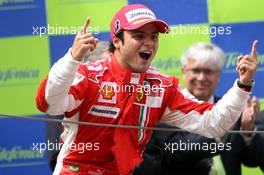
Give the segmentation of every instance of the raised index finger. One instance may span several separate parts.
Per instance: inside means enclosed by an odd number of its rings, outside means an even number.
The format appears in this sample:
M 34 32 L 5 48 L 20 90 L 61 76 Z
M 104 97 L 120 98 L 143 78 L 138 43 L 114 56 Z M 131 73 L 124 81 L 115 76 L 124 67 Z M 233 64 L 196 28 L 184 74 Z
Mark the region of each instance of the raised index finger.
M 251 56 L 256 59 L 257 59 L 257 44 L 258 40 L 255 40 L 253 43 L 251 52 Z
M 87 17 L 82 27 L 82 33 L 85 34 L 86 32 L 86 30 L 89 25 L 90 21 L 90 17 Z

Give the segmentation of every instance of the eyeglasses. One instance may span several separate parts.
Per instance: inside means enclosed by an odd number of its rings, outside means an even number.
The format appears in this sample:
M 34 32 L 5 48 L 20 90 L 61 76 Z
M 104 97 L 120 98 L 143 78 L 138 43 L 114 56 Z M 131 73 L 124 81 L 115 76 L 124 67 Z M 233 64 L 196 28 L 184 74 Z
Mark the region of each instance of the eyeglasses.
M 210 75 L 208 76 L 216 74 L 220 72 L 219 70 L 206 69 L 196 68 L 191 68 L 189 69 L 185 69 L 185 70 L 190 72 L 191 73 L 195 75 L 198 75 L 202 73 L 206 75 Z

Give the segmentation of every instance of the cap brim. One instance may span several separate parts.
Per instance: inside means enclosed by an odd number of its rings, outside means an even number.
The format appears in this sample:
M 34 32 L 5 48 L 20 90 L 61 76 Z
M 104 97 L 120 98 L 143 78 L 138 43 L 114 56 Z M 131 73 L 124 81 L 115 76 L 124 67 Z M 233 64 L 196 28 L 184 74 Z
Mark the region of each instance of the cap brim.
M 142 22 L 134 24 L 131 24 L 123 28 L 125 30 L 134 30 L 139 28 L 147 24 L 153 23 L 157 26 L 158 30 L 158 32 L 163 33 L 168 33 L 169 31 L 169 27 L 167 23 L 161 20 L 153 19 L 149 19 L 151 20 L 146 20 Z

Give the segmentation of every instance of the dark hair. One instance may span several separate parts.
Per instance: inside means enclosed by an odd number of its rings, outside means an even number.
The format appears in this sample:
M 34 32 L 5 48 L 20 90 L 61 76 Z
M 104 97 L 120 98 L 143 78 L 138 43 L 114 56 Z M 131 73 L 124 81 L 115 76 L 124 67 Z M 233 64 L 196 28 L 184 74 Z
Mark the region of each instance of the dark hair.
M 120 39 L 123 45 L 124 41 L 124 30 L 122 30 L 116 34 L 116 37 Z M 115 47 L 112 41 L 111 40 L 109 46 L 108 51 L 112 53 L 113 53 L 116 48 Z

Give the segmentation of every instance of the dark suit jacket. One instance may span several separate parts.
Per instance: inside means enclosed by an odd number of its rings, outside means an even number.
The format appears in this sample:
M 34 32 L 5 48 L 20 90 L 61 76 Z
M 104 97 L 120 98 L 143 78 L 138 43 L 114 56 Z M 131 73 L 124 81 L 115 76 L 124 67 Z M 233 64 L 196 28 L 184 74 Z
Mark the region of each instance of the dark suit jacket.
M 221 154 L 221 158 L 226 171 L 226 175 L 241 175 L 241 163 L 249 167 L 257 167 L 259 166 L 264 172 L 264 134 L 262 133 L 257 133 L 253 138 L 250 144 L 251 145 L 246 145 L 246 144 L 240 134 L 229 134 L 229 140 L 231 141 L 232 145 L 232 151 Z M 256 121 L 256 125 L 255 125 L 259 131 L 264 131 L 264 112 L 260 112 L 257 117 Z M 236 129 L 237 129 L 241 128 L 237 124 Z

